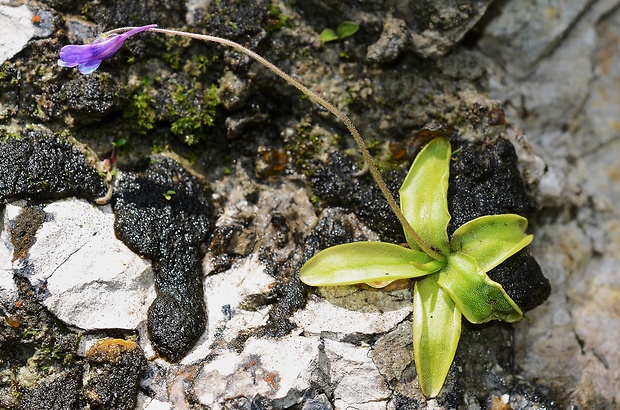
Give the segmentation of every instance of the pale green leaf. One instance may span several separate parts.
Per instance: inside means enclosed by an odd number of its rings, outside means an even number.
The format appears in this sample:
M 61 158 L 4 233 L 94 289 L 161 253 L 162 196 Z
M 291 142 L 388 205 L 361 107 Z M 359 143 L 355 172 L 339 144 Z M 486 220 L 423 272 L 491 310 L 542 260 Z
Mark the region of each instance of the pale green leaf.
M 322 43 L 326 43 L 326 42 L 338 40 L 339 38 L 337 34 L 334 30 L 330 29 L 324 29 L 320 34 L 319 38 Z
M 337 34 L 339 39 L 343 39 L 351 36 L 355 34 L 359 29 L 359 24 L 355 22 L 351 21 L 345 21 L 341 23 L 340 23 L 337 28 Z
M 436 138 L 424 147 L 413 162 L 408 174 L 399 191 L 400 196 L 401 208 L 407 220 L 424 241 L 444 255 L 449 254 L 449 245 L 447 233 L 447 228 L 450 218 L 447 202 L 447 195 L 451 147 L 449 142 L 443 138 Z M 405 232 L 409 245 L 413 248 L 418 248 L 417 244 Z
M 430 398 L 438 395 L 444 383 L 455 354 L 461 331 L 461 314 L 450 297 L 437 283 L 438 274 L 434 274 L 416 282 L 414 289 L 413 332 L 414 356 L 418 378 L 423 393 Z
M 300 271 L 300 279 L 309 286 L 331 286 L 361 283 L 388 282 L 396 280 L 423 276 L 438 270 L 445 264 L 434 260 L 423 252 L 388 243 L 378 242 L 358 242 L 334 246 L 320 252 L 307 261 Z
M 482 323 L 492 320 L 501 320 L 514 323 L 522 318 L 522 311 L 506 293 L 500 284 L 492 280 L 488 276 L 477 264 L 474 258 L 463 253 L 456 253 L 449 256 L 447 265 L 439 274 L 438 284 L 449 293 L 461 313 L 472 323 Z
M 511 256 L 531 243 L 533 236 L 525 233 L 528 223 L 527 219 L 515 214 L 504 214 L 500 215 L 492 215 L 480 217 L 468 222 L 457 229 L 454 233 L 450 243 L 452 252 L 462 252 L 474 258 L 482 271 L 487 272 L 497 266 Z

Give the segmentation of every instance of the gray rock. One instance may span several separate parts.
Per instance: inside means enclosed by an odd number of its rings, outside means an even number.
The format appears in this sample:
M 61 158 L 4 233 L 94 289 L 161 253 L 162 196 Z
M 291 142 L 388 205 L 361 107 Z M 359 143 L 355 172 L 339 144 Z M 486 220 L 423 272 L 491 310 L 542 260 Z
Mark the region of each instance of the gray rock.
M 459 43 L 484 14 L 491 1 L 480 0 L 464 1 L 447 0 L 439 2 L 431 0 L 427 1 L 409 1 L 407 7 L 400 6 L 395 14 L 398 18 L 401 11 L 405 13 L 411 32 L 412 42 L 412 51 L 426 58 L 435 58 L 443 56 Z
M 350 20 L 360 23 L 361 28 L 373 32 L 380 32 L 383 25 L 383 32 L 371 54 L 371 58 L 386 61 L 393 59 L 396 52 L 406 45 L 410 50 L 424 58 L 436 58 L 444 56 L 457 45 L 482 17 L 491 1 L 487 0 L 473 0 L 463 1 L 447 0 L 443 1 L 419 0 L 392 1 L 378 0 L 356 3 L 343 2 L 332 0 L 312 0 L 299 5 L 305 11 L 308 18 L 316 26 L 336 26 L 340 21 Z M 386 49 L 380 50 L 381 45 Z
M 506 102 L 515 124 L 525 132 L 549 166 L 540 176 L 538 200 L 548 213 L 546 221 L 538 226 L 532 249 L 554 289 L 548 303 L 531 313 L 532 324 L 519 323 L 516 334 L 518 350 L 517 359 L 526 375 L 542 374 L 551 389 L 571 389 L 577 393 L 568 401 L 574 405 L 600 409 L 612 407 L 620 400 L 618 385 L 612 369 L 620 367 L 620 356 L 608 336 L 620 332 L 620 319 L 611 306 L 620 299 L 620 287 L 612 267 L 617 263 L 619 248 L 616 242 L 618 221 L 617 206 L 620 196 L 616 181 L 620 147 L 617 142 L 617 127 L 613 112 L 618 110 L 615 44 L 619 19 L 618 1 L 582 2 L 583 11 L 573 10 L 574 18 L 565 29 L 557 25 L 564 16 L 555 15 L 548 33 L 537 37 L 525 30 L 514 34 L 522 40 L 497 51 L 499 56 L 514 51 L 502 69 L 494 68 L 492 76 L 492 95 Z M 529 38 L 531 54 L 523 55 L 518 49 L 524 38 Z M 530 24 L 539 24 L 536 16 Z
M 490 11 L 494 17 L 484 27 L 480 44 L 483 50 L 516 77 L 523 77 L 532 72 L 539 60 L 553 50 L 558 43 L 593 2 L 592 0 L 581 0 L 567 1 L 560 4 L 546 0 L 533 0 L 529 1 L 515 1 L 499 2 L 493 5 Z
M 218 89 L 218 97 L 226 109 L 230 111 L 234 111 L 247 101 L 249 91 L 247 83 L 230 71 L 226 71 L 220 80 L 220 86 Z
M 303 405 L 302 410 L 332 410 L 333 408 L 329 400 L 325 394 L 321 394 L 316 397 L 305 400 Z
M 388 63 L 395 60 L 407 47 L 410 39 L 405 20 L 395 18 L 389 13 L 383 24 L 383 30 L 380 37 L 376 42 L 369 46 L 366 57 L 370 62 L 377 63 Z

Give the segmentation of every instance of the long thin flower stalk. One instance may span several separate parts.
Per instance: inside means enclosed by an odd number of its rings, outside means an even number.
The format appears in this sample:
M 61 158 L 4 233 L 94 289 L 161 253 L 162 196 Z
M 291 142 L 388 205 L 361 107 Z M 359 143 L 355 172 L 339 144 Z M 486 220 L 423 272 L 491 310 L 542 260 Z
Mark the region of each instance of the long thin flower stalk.
M 328 101 L 258 54 L 251 50 L 233 41 L 219 37 L 160 28 L 149 28 L 148 31 L 197 39 L 217 43 L 231 47 L 251 57 L 263 65 L 318 104 L 322 106 L 342 121 L 352 135 L 373 178 L 396 216 L 403 227 L 425 253 L 437 260 L 445 260 L 444 256 L 435 250 L 419 236 L 407 220 L 385 183 L 372 158 L 362 137 L 349 117 Z M 106 32 L 110 34 L 136 29 L 132 27 L 126 27 Z

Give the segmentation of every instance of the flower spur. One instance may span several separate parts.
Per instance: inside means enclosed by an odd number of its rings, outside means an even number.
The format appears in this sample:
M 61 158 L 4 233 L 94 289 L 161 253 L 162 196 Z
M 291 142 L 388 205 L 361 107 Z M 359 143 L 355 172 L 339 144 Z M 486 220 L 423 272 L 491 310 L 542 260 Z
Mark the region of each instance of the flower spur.
M 157 27 L 156 23 L 134 28 L 120 34 L 112 33 L 96 39 L 93 43 L 82 45 L 67 45 L 63 47 L 60 52 L 60 58 L 57 65 L 64 67 L 78 67 L 79 71 L 84 74 L 89 74 L 96 70 L 102 61 L 113 56 L 122 46 L 128 38 L 138 33 Z

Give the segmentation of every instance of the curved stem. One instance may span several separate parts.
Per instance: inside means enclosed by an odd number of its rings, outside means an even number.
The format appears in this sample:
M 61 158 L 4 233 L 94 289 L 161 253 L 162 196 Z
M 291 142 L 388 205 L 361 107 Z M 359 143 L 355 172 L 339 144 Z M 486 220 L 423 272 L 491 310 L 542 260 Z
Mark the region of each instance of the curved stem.
M 388 203 L 394 213 L 405 230 L 421 249 L 430 256 L 437 260 L 443 260 L 446 258 L 442 254 L 435 250 L 426 242 L 419 235 L 408 222 L 385 183 L 378 170 L 360 134 L 348 116 L 338 109 L 335 106 L 258 54 L 247 48 L 233 41 L 214 36 L 198 34 L 181 31 L 157 28 L 152 28 L 147 31 L 192 38 L 222 44 L 234 48 L 256 60 L 307 96 L 316 103 L 322 106 L 342 121 L 350 132 L 358 146 L 372 176 Z M 131 29 L 131 27 L 121 29 L 113 30 L 108 33 Z

